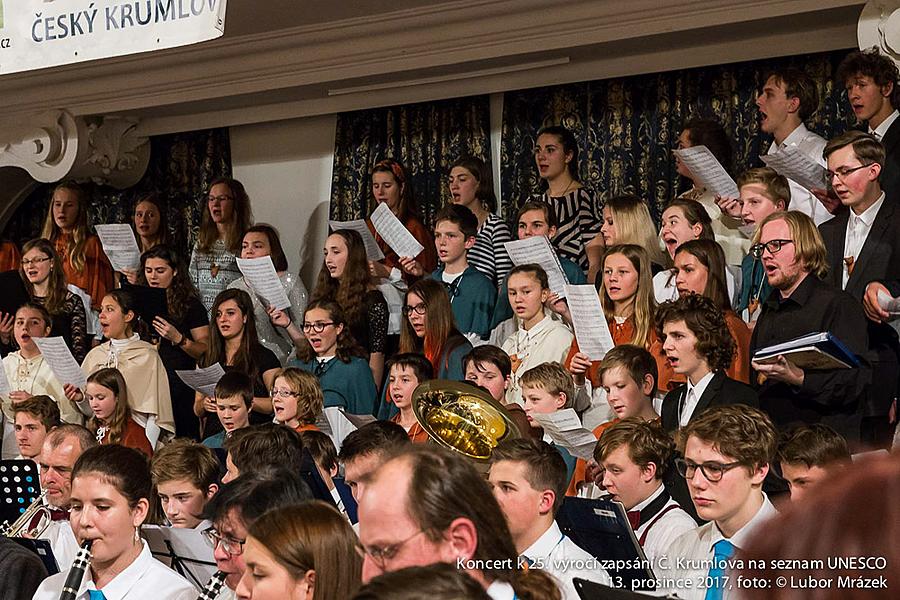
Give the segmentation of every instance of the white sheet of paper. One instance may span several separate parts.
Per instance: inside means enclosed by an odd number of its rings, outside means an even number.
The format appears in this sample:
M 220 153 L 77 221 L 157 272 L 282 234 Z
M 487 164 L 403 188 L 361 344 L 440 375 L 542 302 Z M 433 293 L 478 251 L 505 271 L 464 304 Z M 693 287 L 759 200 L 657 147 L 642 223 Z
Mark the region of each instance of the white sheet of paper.
M 269 305 L 281 310 L 288 309 L 291 305 L 280 279 L 276 272 L 270 256 L 248 259 L 237 258 L 237 263 L 249 287 Z
M 191 370 L 176 370 L 175 372 L 178 376 L 186 385 L 205 396 L 215 398 L 215 387 L 219 380 L 225 373 L 224 369 L 218 362 L 208 367 Z
M 580 352 L 584 353 L 593 361 L 602 360 L 606 353 L 615 346 L 602 307 L 597 291 L 591 284 L 583 285 L 567 285 L 566 290 L 568 307 L 571 315 Z
M 365 247 L 368 260 L 373 261 L 379 261 L 384 259 L 384 255 L 364 220 L 352 220 L 348 221 L 328 221 L 332 230 L 345 229 L 349 229 L 358 232 L 362 238 Z
M 574 409 L 569 408 L 550 413 L 532 415 L 544 429 L 547 434 L 552 438 L 555 443 L 565 448 L 576 457 L 587 460 L 593 457 L 593 451 L 596 445 L 597 439 L 592 432 L 583 426 Z
M 385 203 L 380 203 L 378 207 L 374 210 L 370 218 L 374 228 L 391 249 L 400 257 L 410 257 L 415 258 L 425 249 L 412 234 L 392 212 Z
M 320 427 L 320 430 L 327 433 L 332 439 L 336 448 L 340 449 L 344 438 L 357 429 L 356 425 L 350 420 L 341 407 L 325 407 L 323 411 L 325 421 L 327 421 L 329 432 Z
M 736 198 L 740 195 L 735 181 L 725 170 L 709 149 L 703 145 L 687 148 L 674 150 L 674 154 L 680 158 L 694 176 L 701 181 L 706 188 L 721 196 Z
M 565 288 L 568 282 L 562 269 L 559 258 L 546 237 L 542 236 L 535 236 L 523 239 L 505 242 L 504 245 L 512 262 L 516 266 L 527 264 L 539 264 L 547 274 L 550 290 L 558 294 L 561 299 L 566 295 Z
M 900 298 L 895 298 L 891 296 L 883 291 L 878 291 L 877 298 L 879 306 L 885 311 L 894 315 L 900 315 Z
M 63 384 L 69 383 L 83 390 L 86 385 L 86 376 L 72 354 L 63 337 L 55 336 L 56 337 L 33 338 L 41 353 L 59 382 Z
M 86 291 L 72 284 L 68 284 L 67 289 L 80 298 L 85 309 L 86 319 L 86 332 L 90 335 L 94 335 L 100 331 L 99 320 L 97 313 L 92 311 L 91 300 Z
M 104 251 L 115 271 L 134 270 L 140 269 L 140 259 L 141 253 L 131 226 L 126 224 L 102 224 L 94 226 Z
M 826 188 L 825 168 L 795 147 L 790 146 L 770 155 L 760 155 L 761 159 L 766 165 L 785 177 L 794 181 L 809 191 L 814 188 L 822 189 Z

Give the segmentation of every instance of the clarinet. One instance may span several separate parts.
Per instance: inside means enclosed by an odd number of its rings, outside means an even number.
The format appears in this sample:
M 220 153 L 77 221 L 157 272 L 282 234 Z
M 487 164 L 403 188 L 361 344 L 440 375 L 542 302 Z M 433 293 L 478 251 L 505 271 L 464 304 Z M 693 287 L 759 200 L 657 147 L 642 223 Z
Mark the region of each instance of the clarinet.
M 91 562 L 92 556 L 91 552 L 92 540 L 86 540 L 82 545 L 74 560 L 58 600 L 75 600 L 81 585 L 85 572 L 89 567 Z
M 227 574 L 221 571 L 216 571 L 202 590 L 197 600 L 215 600 L 223 588 Z

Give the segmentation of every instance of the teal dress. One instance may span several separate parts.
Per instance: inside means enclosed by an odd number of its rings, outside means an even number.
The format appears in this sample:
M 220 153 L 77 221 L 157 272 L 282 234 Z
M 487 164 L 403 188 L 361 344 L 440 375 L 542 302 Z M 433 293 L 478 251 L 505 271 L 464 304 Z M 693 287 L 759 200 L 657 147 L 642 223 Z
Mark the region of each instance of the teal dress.
M 491 330 L 504 321 L 511 318 L 513 314 L 508 297 L 508 274 L 507 277 L 503 280 L 494 310 L 491 325 Z M 587 284 L 587 280 L 584 271 L 574 262 L 560 255 L 558 255 L 562 269 L 569 284 L 576 285 Z
M 321 363 L 315 358 L 309 361 L 294 360 L 289 364 L 316 375 L 322 389 L 325 407 L 341 407 L 351 414 L 374 414 L 377 391 L 368 362 L 358 357 L 353 357 L 346 363 L 335 357 Z
M 443 281 L 444 265 L 442 265 L 427 277 L 444 284 L 450 297 L 451 305 L 457 328 L 463 333 L 475 333 L 484 340 L 490 336 L 492 317 L 497 297 L 496 287 L 488 277 L 470 265 L 463 272 L 459 277 L 449 284 Z

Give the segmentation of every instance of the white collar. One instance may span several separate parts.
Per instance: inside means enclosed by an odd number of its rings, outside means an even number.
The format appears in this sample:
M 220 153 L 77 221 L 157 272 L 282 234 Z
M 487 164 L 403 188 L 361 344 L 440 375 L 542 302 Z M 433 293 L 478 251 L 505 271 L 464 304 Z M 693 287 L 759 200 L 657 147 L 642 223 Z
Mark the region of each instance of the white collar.
M 869 126 L 868 132 L 875 135 L 880 140 L 882 140 L 890 127 L 900 115 L 900 112 L 896 108 L 879 126 L 873 129 Z
M 521 554 L 531 559 L 545 557 L 549 557 L 558 546 L 562 543 L 565 538 L 555 520 L 554 520 L 545 532 Z
M 780 145 L 773 143 L 772 148 L 778 149 L 790 146 L 795 146 L 808 136 L 809 132 L 804 123 L 800 123 L 800 125 L 791 132 L 783 141 Z
M 880 209 L 884 202 L 886 196 L 885 192 L 882 192 L 878 199 L 868 208 L 864 212 L 857 216 L 851 209 L 850 214 L 850 219 L 851 223 L 855 219 L 862 221 L 867 228 L 871 228 Z
M 715 371 L 709 371 L 695 386 L 691 383 L 689 378 L 687 378 L 687 394 L 694 390 L 694 397 L 698 402 L 711 380 L 715 376 Z
M 664 492 L 665 487 L 660 481 L 658 488 L 647 498 L 643 501 L 634 506 L 630 511 L 640 511 L 644 509 Z
M 738 548 L 745 548 L 747 543 L 757 529 L 762 525 L 778 515 L 777 511 L 765 493 L 763 491 L 763 503 L 755 515 L 739 530 L 730 538 L 726 538 L 721 532 L 715 522 L 710 523 L 711 527 L 711 538 L 709 546 L 711 553 L 715 543 L 723 539 L 728 539 L 731 543 Z
M 554 325 L 555 321 L 548 315 L 544 312 L 544 318 L 533 326 L 530 330 L 525 330 L 520 321 L 520 327 L 517 332 L 520 340 L 522 340 L 535 337 L 544 330 L 548 329 Z
M 486 591 L 492 600 L 516 600 L 516 595 L 512 585 L 504 581 L 496 580 L 490 584 Z
M 125 598 L 144 573 L 150 568 L 155 560 L 152 556 L 147 542 L 142 540 L 142 550 L 135 560 L 116 576 L 101 590 L 107 598 Z M 97 590 L 89 569 L 85 574 L 82 590 Z
M 329 356 L 324 357 L 318 356 L 316 356 L 316 360 L 321 364 L 321 363 L 325 363 L 329 361 L 335 357 L 337 355 L 331 355 Z

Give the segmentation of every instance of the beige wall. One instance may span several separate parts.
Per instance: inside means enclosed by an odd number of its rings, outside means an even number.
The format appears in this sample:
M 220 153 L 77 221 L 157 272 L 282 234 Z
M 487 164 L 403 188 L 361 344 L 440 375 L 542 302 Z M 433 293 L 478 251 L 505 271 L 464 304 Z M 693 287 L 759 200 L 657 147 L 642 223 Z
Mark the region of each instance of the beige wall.
M 291 273 L 299 271 L 310 292 L 321 263 L 321 249 L 326 238 L 336 120 L 334 115 L 323 116 L 244 126 L 232 127 L 230 131 L 233 168 L 234 176 L 244 184 L 251 198 L 255 220 L 272 224 L 279 230 Z

